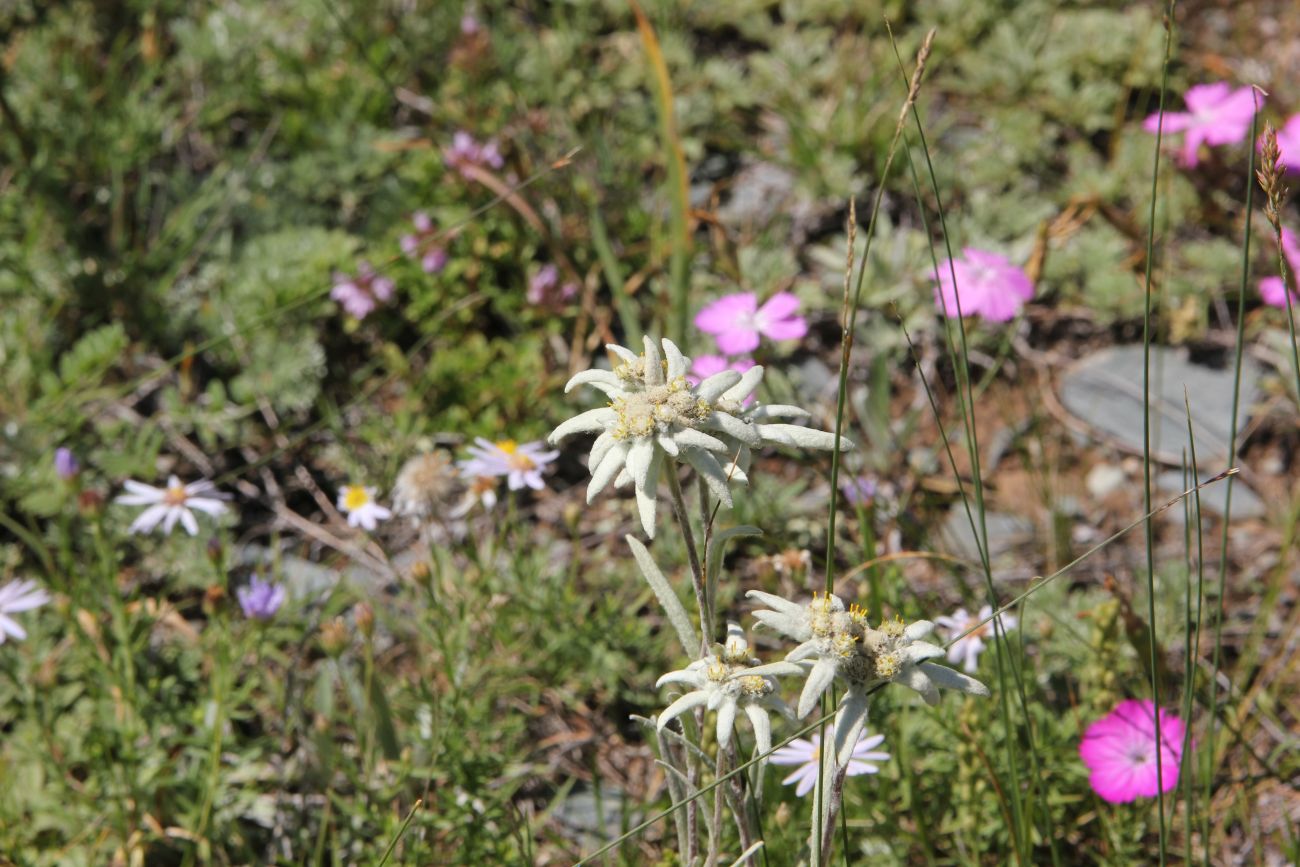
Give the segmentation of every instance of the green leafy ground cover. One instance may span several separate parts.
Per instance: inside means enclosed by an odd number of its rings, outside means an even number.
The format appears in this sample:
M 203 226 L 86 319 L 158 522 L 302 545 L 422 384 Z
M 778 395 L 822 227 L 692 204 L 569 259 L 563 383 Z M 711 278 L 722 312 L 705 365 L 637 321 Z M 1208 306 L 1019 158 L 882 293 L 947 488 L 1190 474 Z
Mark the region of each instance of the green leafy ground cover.
M 929 281 L 940 216 L 916 130 L 909 125 L 865 262 L 867 206 L 880 186 L 906 85 L 883 21 L 888 16 L 907 65 L 931 27 L 938 32 L 918 105 L 951 244 L 1001 250 L 1038 280 L 1029 313 L 1006 327 L 971 322 L 970 353 L 988 507 L 1022 530 L 992 541 L 1004 603 L 1143 514 L 1140 457 L 1074 423 L 1052 395 L 1065 369 L 1095 347 L 1141 340 L 1146 233 L 1156 233 L 1154 340 L 1221 367 L 1234 348 L 1243 227 L 1254 218 L 1253 273 L 1277 268 L 1266 222 L 1245 210 L 1249 146 L 1217 149 L 1197 172 L 1162 162 L 1153 227 L 1148 224 L 1154 140 L 1140 125 L 1159 100 L 1165 33 L 1158 5 L 1060 2 L 646 3 L 649 41 L 625 3 L 108 1 L 10 4 L 0 10 L 0 109 L 0 582 L 33 577 L 56 599 L 22 619 L 28 638 L 0 645 L 0 859 L 19 864 L 376 864 L 396 839 L 390 864 L 571 863 L 668 804 L 663 773 L 638 723 L 665 706 L 655 678 L 686 663 L 621 541 L 636 521 L 625 496 L 585 503 L 579 450 L 565 450 L 542 492 L 504 492 L 497 510 L 454 517 L 465 483 L 448 474 L 423 525 L 395 519 L 370 536 L 347 526 L 332 504 L 341 484 L 376 485 L 385 497 L 408 457 L 439 448 L 458 458 L 472 438 L 539 440 L 583 403 L 562 393 L 566 378 L 640 333 L 679 334 L 687 315 L 728 291 L 795 292 L 812 327 L 806 340 L 761 348 L 771 401 L 806 405 L 820 428 L 833 425 L 848 198 L 858 197 L 857 261 L 867 270 L 849 377 L 847 473 L 872 475 L 882 491 L 870 507 L 841 511 L 837 547 L 842 592 L 913 620 L 981 604 L 985 591 L 953 529 L 970 473 L 952 364 Z M 1196 756 L 1165 806 L 1169 859 L 1269 864 L 1296 860 L 1297 599 L 1295 413 L 1284 317 L 1260 305 L 1249 283 L 1244 340 L 1265 372 L 1240 461 L 1267 509 L 1233 524 L 1222 593 L 1218 518 L 1169 510 L 1158 525 L 1153 631 L 1140 528 L 1031 596 L 1004 651 L 1021 684 L 1009 707 L 951 697 L 934 709 L 885 692 L 871 713 L 893 756 L 878 776 L 850 780 L 845 811 L 850 864 L 1154 863 L 1161 846 L 1154 801 L 1112 807 L 1093 795 L 1077 752 L 1081 730 L 1124 697 L 1150 697 L 1150 634 L 1168 707 L 1191 701 Z M 733 550 L 720 600 L 731 618 L 748 620 L 747 588 L 796 593 L 821 587 L 826 550 L 829 459 L 769 460 L 722 522 L 766 530 Z M 1197 18 L 1201 4 L 1178 14 L 1169 99 L 1206 78 L 1257 81 L 1270 91 L 1269 119 L 1297 108 L 1294 24 L 1264 4 L 1250 14 L 1282 23 L 1267 42 L 1235 17 L 1218 29 Z M 215 480 L 233 508 L 195 537 L 128 535 L 134 511 L 111 503 L 126 478 L 159 484 L 170 474 Z M 762 783 L 767 864 L 796 863 L 810 809 L 769 769 Z M 366 259 L 396 283 L 395 299 L 358 323 L 329 296 L 334 276 Z M 290 601 L 266 624 L 242 618 L 234 595 L 254 571 L 290 586 Z M 500 142 L 504 166 L 467 178 L 442 156 L 458 129 Z M 620 844 L 607 863 L 676 863 L 676 836 L 664 822 Z M 429 275 L 399 247 L 417 210 L 432 216 L 449 262 Z M 529 303 L 527 285 L 548 264 L 578 291 L 558 304 Z M 686 598 L 685 549 L 669 535 L 653 549 Z M 1215 609 L 1223 604 L 1223 685 L 1212 691 Z M 933 388 L 958 464 L 952 472 L 921 379 Z M 59 445 L 80 457 L 81 474 L 65 483 L 52 463 Z M 669 79 L 675 121 L 666 134 L 655 52 Z M 1097 466 L 1122 473 L 1120 485 L 1091 484 Z M 690 331 L 683 346 L 705 353 L 705 336 Z

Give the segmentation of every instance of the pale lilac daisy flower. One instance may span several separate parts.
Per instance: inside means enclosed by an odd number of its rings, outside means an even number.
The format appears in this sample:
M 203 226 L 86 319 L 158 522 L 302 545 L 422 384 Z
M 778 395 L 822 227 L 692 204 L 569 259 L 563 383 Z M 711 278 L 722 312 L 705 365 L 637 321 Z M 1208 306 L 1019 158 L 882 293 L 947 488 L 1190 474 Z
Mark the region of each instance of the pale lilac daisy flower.
M 359 527 L 369 532 L 375 530 L 378 523 L 392 517 L 391 511 L 377 503 L 374 498 L 376 489 L 359 485 L 343 485 L 338 492 L 337 508 L 346 515 L 350 526 Z
M 1015 317 L 1025 302 L 1033 297 L 1035 287 L 1023 270 L 999 254 L 967 247 L 960 258 L 944 261 L 931 277 L 939 283 L 935 289 L 935 300 L 946 316 L 957 316 L 959 309 L 962 316 L 978 315 L 993 322 L 1006 322 Z
M 756 292 L 743 292 L 725 296 L 704 307 L 695 318 L 695 325 L 706 333 L 713 334 L 722 352 L 729 355 L 739 355 L 754 351 L 759 345 L 761 336 L 773 340 L 801 339 L 808 331 L 807 321 L 797 314 L 800 302 L 796 295 L 786 292 L 778 292 L 759 307 Z
M 60 447 L 55 450 L 54 461 L 55 473 L 64 481 L 70 481 L 76 477 L 80 470 L 80 464 L 74 453 L 66 447 Z
M 379 302 L 387 302 L 394 292 L 394 284 L 392 280 L 377 273 L 367 261 L 358 262 L 358 273 L 352 276 L 337 272 L 334 276 L 335 284 L 331 291 L 331 297 L 338 302 L 348 314 L 359 320 L 363 319 L 376 308 Z
M 247 586 L 239 587 L 236 591 L 244 616 L 250 619 L 263 620 L 270 620 L 281 606 L 285 598 L 285 588 L 272 582 L 264 581 L 255 573 Z
M 509 490 L 519 490 L 526 487 L 541 491 L 545 486 L 541 471 L 558 457 L 559 451 L 546 451 L 542 442 L 537 441 L 520 444 L 510 438 L 493 443 L 479 436 L 468 450 L 472 457 L 457 463 L 464 475 L 478 477 L 493 477 L 506 476 Z
M 776 765 L 799 766 L 781 782 L 786 785 L 796 784 L 796 796 L 806 796 L 816 785 L 820 766 L 823 762 L 820 734 L 813 733 L 811 739 L 797 739 L 773 752 L 770 757 L 771 763 Z M 879 773 L 878 764 L 889 761 L 890 753 L 875 749 L 884 743 L 884 734 L 867 735 L 864 728 L 847 764 L 847 776 L 869 775 Z M 834 743 L 834 724 L 827 724 L 827 736 Z
M 215 492 L 215 485 L 205 480 L 183 485 L 176 475 L 171 475 L 166 488 L 159 488 L 132 480 L 125 481 L 124 486 L 128 492 L 115 498 L 114 503 L 135 506 L 147 506 L 128 528 L 129 533 L 149 533 L 161 524 L 164 535 L 170 533 L 178 521 L 191 536 L 197 535 L 199 527 L 192 510 L 197 510 L 212 516 L 218 516 L 225 512 L 224 495 Z
M 951 639 L 964 633 L 978 624 L 982 624 L 978 628 L 956 641 L 948 648 L 947 659 L 954 664 L 960 662 L 967 673 L 975 673 L 978 668 L 978 658 L 995 635 L 991 606 L 983 605 L 977 617 L 971 617 L 965 608 L 959 608 L 950 616 L 936 617 L 934 621 L 937 627 L 945 631 L 947 638 Z M 1005 613 L 999 616 L 1001 632 L 1017 627 L 1018 621 L 1014 615 Z
M 1089 783 L 1097 794 L 1109 803 L 1127 803 L 1142 797 L 1156 797 L 1159 791 L 1171 792 L 1178 783 L 1185 730 L 1184 722 L 1171 712 L 1160 709 L 1160 770 L 1157 774 L 1156 756 L 1155 707 L 1153 701 L 1128 699 L 1122 702 L 1107 716 L 1091 724 L 1083 735 L 1079 749 L 1081 759 L 1090 771 Z
M 12 581 L 0 588 L 0 645 L 10 637 L 16 640 L 24 640 L 27 636 L 26 632 L 10 615 L 33 609 L 44 605 L 51 601 L 50 595 L 33 580 Z
M 416 232 L 402 236 L 399 243 L 404 254 L 411 258 L 418 258 L 425 273 L 433 274 L 442 271 L 448 260 L 448 256 L 444 248 L 434 243 L 433 239 L 437 232 L 432 220 L 427 213 L 420 211 L 411 215 Z
M 1191 86 L 1184 95 L 1187 112 L 1165 112 L 1162 126 L 1159 112 L 1151 115 L 1144 121 L 1144 129 L 1154 134 L 1160 126 L 1165 135 L 1184 134 L 1183 144 L 1179 154 L 1179 163 L 1188 169 L 1197 165 L 1199 148 L 1203 144 L 1214 146 L 1238 143 L 1248 138 L 1252 119 L 1256 111 L 1256 100 L 1262 101 L 1250 87 L 1233 88 L 1225 82 Z
M 1261 279 L 1259 287 L 1261 298 L 1267 305 L 1285 309 L 1287 305 L 1285 283 L 1280 275 Z M 1282 248 L 1292 282 L 1300 278 L 1300 274 L 1296 271 L 1300 266 L 1300 239 L 1288 228 L 1283 227 L 1281 234 Z M 1292 306 L 1300 306 L 1300 298 L 1293 289 L 1291 293 Z

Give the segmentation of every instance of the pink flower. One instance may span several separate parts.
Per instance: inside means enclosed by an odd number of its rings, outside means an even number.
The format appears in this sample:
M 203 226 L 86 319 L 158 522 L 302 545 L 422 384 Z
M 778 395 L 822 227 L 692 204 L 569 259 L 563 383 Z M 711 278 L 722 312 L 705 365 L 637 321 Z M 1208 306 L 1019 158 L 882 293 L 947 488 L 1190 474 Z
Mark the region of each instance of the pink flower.
M 462 17 L 460 23 L 460 29 L 462 34 L 466 36 L 473 36 L 481 32 L 481 24 L 472 13 L 466 12 Z
M 1287 306 L 1285 285 L 1281 276 L 1263 278 L 1258 286 L 1262 299 L 1267 305 L 1282 308 Z M 1282 228 L 1282 249 L 1292 282 L 1300 278 L 1296 270 L 1300 265 L 1300 239 L 1288 228 Z M 1291 293 L 1292 306 L 1300 305 L 1300 298 L 1293 289 Z
M 452 144 L 443 150 L 444 161 L 450 167 L 455 168 L 465 176 L 464 166 L 485 166 L 499 170 L 505 164 L 495 138 L 481 145 L 466 131 L 462 130 L 454 133 Z
M 559 272 L 555 264 L 546 264 L 539 269 L 530 280 L 526 295 L 528 302 L 535 305 L 547 304 L 555 306 L 574 297 L 577 292 L 577 286 L 574 282 L 559 283 Z
M 1280 154 L 1280 161 L 1286 170 L 1291 173 L 1300 173 L 1300 113 L 1290 117 L 1281 129 L 1277 130 L 1276 138 Z M 1261 134 L 1258 148 L 1262 149 L 1264 139 Z
M 444 248 L 432 242 L 437 233 L 433 220 L 423 211 L 412 214 L 412 221 L 415 227 L 415 232 L 403 236 L 400 240 L 400 245 L 404 254 L 412 258 L 419 258 L 424 271 L 431 274 L 440 272 L 446 265 L 448 258 Z
M 357 275 L 351 276 L 337 272 L 334 276 L 335 284 L 331 291 L 331 297 L 338 302 L 348 314 L 359 320 L 363 319 L 374 310 L 379 302 L 387 302 L 394 292 L 394 283 L 390 279 L 377 274 L 368 262 L 363 261 L 358 264 Z
M 1080 743 L 1080 756 L 1091 772 L 1089 782 L 1098 795 L 1109 803 L 1128 803 L 1139 797 L 1156 797 L 1158 787 L 1165 792 L 1173 790 L 1178 782 L 1185 726 L 1182 720 L 1170 712 L 1160 709 L 1160 773 L 1158 777 L 1156 763 L 1155 706 L 1151 700 L 1129 700 L 1122 701 L 1107 717 L 1090 724 Z
M 961 258 L 944 261 L 932 277 L 938 284 L 935 290 L 936 302 L 947 316 L 955 316 L 959 312 L 965 316 L 977 315 L 994 322 L 1007 322 L 1018 314 L 1024 302 L 1033 298 L 1034 286 L 1023 270 L 999 254 L 968 247 L 963 250 Z
M 796 296 L 787 292 L 776 293 L 759 308 L 756 293 L 746 292 L 725 296 L 703 308 L 695 318 L 695 325 L 706 333 L 713 334 L 720 349 L 728 355 L 738 355 L 751 352 L 759 346 L 760 336 L 773 340 L 801 339 L 808 330 L 807 321 L 796 314 L 801 302 Z
M 1198 162 L 1198 152 L 1201 144 L 1224 145 L 1241 142 L 1248 136 L 1251 122 L 1256 110 L 1257 96 L 1250 87 L 1232 88 L 1226 81 L 1189 87 L 1184 97 L 1188 112 L 1165 112 L 1162 131 L 1166 134 L 1184 133 L 1183 145 L 1179 155 L 1179 162 L 1186 167 L 1195 167 Z M 1153 134 L 1160 126 L 1159 112 L 1145 119 L 1144 128 Z
M 754 366 L 753 361 L 746 357 L 730 359 L 720 355 L 704 355 L 694 358 L 691 369 L 692 378 L 696 384 L 717 373 L 727 370 L 733 370 L 744 373 Z

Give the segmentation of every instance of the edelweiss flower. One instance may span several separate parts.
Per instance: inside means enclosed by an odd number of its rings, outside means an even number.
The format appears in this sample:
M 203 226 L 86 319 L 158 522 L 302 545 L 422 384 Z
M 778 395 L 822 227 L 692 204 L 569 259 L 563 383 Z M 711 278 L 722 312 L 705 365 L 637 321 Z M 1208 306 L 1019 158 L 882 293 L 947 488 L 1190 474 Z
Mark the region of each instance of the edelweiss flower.
M 370 488 L 359 485 L 346 485 L 339 489 L 337 504 L 337 508 L 347 515 L 349 526 L 360 527 L 367 531 L 374 531 L 379 521 L 388 520 L 392 515 L 391 511 L 374 501 L 375 488 Z
M 134 521 L 127 530 L 131 533 L 149 533 L 161 523 L 165 534 L 170 534 L 178 520 L 191 536 L 198 534 L 198 522 L 190 509 L 195 509 L 213 516 L 221 515 L 225 510 L 224 495 L 214 492 L 214 486 L 211 482 L 203 480 L 186 485 L 182 484 L 176 475 L 171 475 L 166 488 L 158 488 L 132 480 L 125 481 L 124 486 L 129 493 L 118 496 L 113 502 L 124 505 L 143 505 L 148 506 Z
M 726 507 L 732 504 L 729 481 L 745 483 L 750 450 L 769 443 L 828 449 L 836 442 L 833 434 L 789 424 L 767 424 L 773 418 L 807 416 L 804 410 L 791 406 L 742 405 L 762 381 L 763 368 L 756 365 L 743 374 L 726 369 L 693 386 L 685 378 L 692 364 L 669 339 L 658 342 L 647 336 L 643 356 L 611 343 L 607 348 L 623 361 L 613 371 L 593 369 L 576 374 L 566 386 L 566 393 L 579 385 L 591 385 L 610 397 L 609 406 L 586 411 L 558 426 L 548 439 L 554 445 L 577 433 L 600 432 L 590 453 L 588 503 L 612 481 L 617 486 L 633 483 L 642 524 L 649 538 L 654 536 L 657 481 L 663 456 L 689 463 L 705 481 L 711 491 Z M 853 447 L 849 441 L 841 438 L 841 449 Z M 727 467 L 719 461 L 734 457 Z
M 519 490 L 526 487 L 541 491 L 545 486 L 541 471 L 558 457 L 559 451 L 544 451 L 542 442 L 531 442 L 520 444 L 510 438 L 493 443 L 479 436 L 468 450 L 472 458 L 457 463 L 464 475 L 479 477 L 506 476 L 509 490 Z
M 799 765 L 796 769 L 782 781 L 783 786 L 797 783 L 796 795 L 801 797 L 812 791 L 819 775 L 819 766 L 824 763 L 819 734 L 813 733 L 810 740 L 800 738 L 777 750 L 769 757 L 772 763 L 778 765 Z M 890 753 L 874 749 L 884 743 L 884 734 L 867 736 L 864 729 L 847 762 L 847 776 L 879 773 L 879 768 L 876 763 L 889 761 Z M 834 725 L 828 727 L 829 739 L 834 743 Z
M 865 610 L 854 604 L 846 610 L 843 601 L 833 594 L 815 596 L 804 606 L 762 591 L 749 591 L 747 596 L 768 605 L 771 610 L 759 610 L 753 615 L 764 625 L 802 643 L 788 654 L 785 661 L 755 668 L 755 674 L 785 674 L 791 662 L 806 666 L 806 681 L 795 712 L 799 718 L 808 714 L 837 675 L 849 687 L 837 710 L 835 747 L 839 765 L 844 765 L 866 722 L 869 689 L 883 683 L 897 682 L 920 693 L 927 703 L 933 705 L 939 701 L 938 687 L 953 688 L 973 695 L 988 695 L 987 688 L 976 680 L 928 660 L 945 655 L 942 648 L 921 640 L 934 629 L 930 621 L 919 621 L 906 625 L 899 619 L 882 622 L 878 628 L 870 627 Z
M 20 580 L 11 582 L 0 588 L 0 644 L 4 643 L 9 636 L 20 641 L 27 637 L 26 631 L 14 620 L 9 615 L 33 609 L 47 604 L 52 597 L 33 580 Z
M 727 641 L 722 645 L 715 645 L 713 653 L 691 663 L 684 669 L 666 674 L 657 681 L 656 687 L 671 683 L 686 684 L 694 688 L 673 702 L 658 718 L 657 726 L 660 731 L 675 718 L 700 705 L 717 712 L 716 730 L 718 745 L 724 749 L 729 745 L 737 709 L 743 710 L 754 729 L 757 755 L 771 749 L 771 727 L 767 712 L 774 710 L 789 718 L 790 710 L 775 692 L 777 685 L 772 676 L 748 676 L 747 671 L 759 662 L 751 657 L 743 631 L 737 623 L 729 623 Z

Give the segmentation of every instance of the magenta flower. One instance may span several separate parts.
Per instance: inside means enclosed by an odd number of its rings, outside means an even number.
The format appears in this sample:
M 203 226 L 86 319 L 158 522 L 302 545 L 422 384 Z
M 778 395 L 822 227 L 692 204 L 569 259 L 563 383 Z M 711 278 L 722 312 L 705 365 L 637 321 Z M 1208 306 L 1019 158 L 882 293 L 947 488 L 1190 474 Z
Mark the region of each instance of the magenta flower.
M 334 276 L 335 284 L 331 291 L 331 298 L 339 302 L 346 312 L 360 321 L 374 310 L 379 302 L 385 302 L 391 298 L 394 290 L 394 284 L 391 280 L 376 273 L 368 262 L 363 261 L 358 264 L 357 275 L 351 276 L 337 272 Z
M 754 351 L 759 345 L 760 337 L 776 340 L 801 339 L 808 330 L 807 320 L 796 314 L 801 303 L 796 296 L 787 292 L 778 292 L 760 307 L 755 293 L 744 292 L 725 296 L 706 306 L 696 315 L 695 323 L 702 331 L 714 335 L 719 348 L 727 355 L 740 355 Z
M 935 290 L 936 302 L 947 316 L 955 316 L 959 312 L 965 316 L 977 315 L 994 322 L 1006 322 L 1015 317 L 1025 302 L 1033 297 L 1035 287 L 1023 270 L 999 254 L 968 247 L 962 251 L 962 257 L 942 263 L 932 277 L 938 284 Z
M 1262 299 L 1267 305 L 1286 309 L 1287 305 L 1285 285 L 1281 275 L 1262 279 L 1259 285 L 1259 291 Z M 1292 280 L 1300 279 L 1296 270 L 1300 265 L 1300 239 L 1288 228 L 1282 228 L 1282 250 Z M 1300 305 L 1300 297 L 1294 290 L 1290 293 L 1292 306 Z
M 553 264 L 545 264 L 530 278 L 526 296 L 529 304 L 557 306 L 571 299 L 576 295 L 578 287 L 571 281 L 560 284 L 558 268 Z
M 1255 113 L 1257 96 L 1250 87 L 1233 88 L 1225 82 L 1191 86 L 1183 96 L 1188 112 L 1165 112 L 1163 124 L 1163 133 L 1172 135 L 1182 133 L 1184 137 L 1179 157 L 1180 164 L 1189 168 L 1197 165 L 1199 148 L 1203 143 L 1213 146 L 1239 143 L 1248 137 L 1252 119 Z M 1145 119 L 1144 128 L 1154 134 L 1160 126 L 1160 112 Z
M 433 242 L 437 232 L 432 220 L 427 213 L 422 211 L 412 214 L 412 220 L 416 232 L 402 236 L 400 246 L 404 254 L 412 258 L 418 258 L 424 271 L 431 274 L 440 272 L 445 266 L 448 260 L 447 252 L 439 245 Z
M 1290 117 L 1281 129 L 1276 130 L 1276 139 L 1280 154 L 1280 162 L 1289 173 L 1300 173 L 1300 113 Z M 1262 150 L 1264 138 L 1261 134 L 1258 147 Z
M 1159 789 L 1165 792 L 1173 790 L 1178 782 L 1185 730 L 1184 721 L 1170 712 L 1160 709 L 1160 773 L 1158 777 L 1156 762 L 1155 706 L 1151 700 L 1129 700 L 1122 701 L 1107 717 L 1090 724 L 1080 743 L 1080 756 L 1091 772 L 1089 782 L 1098 795 L 1109 803 L 1129 803 L 1140 797 L 1156 797 Z

